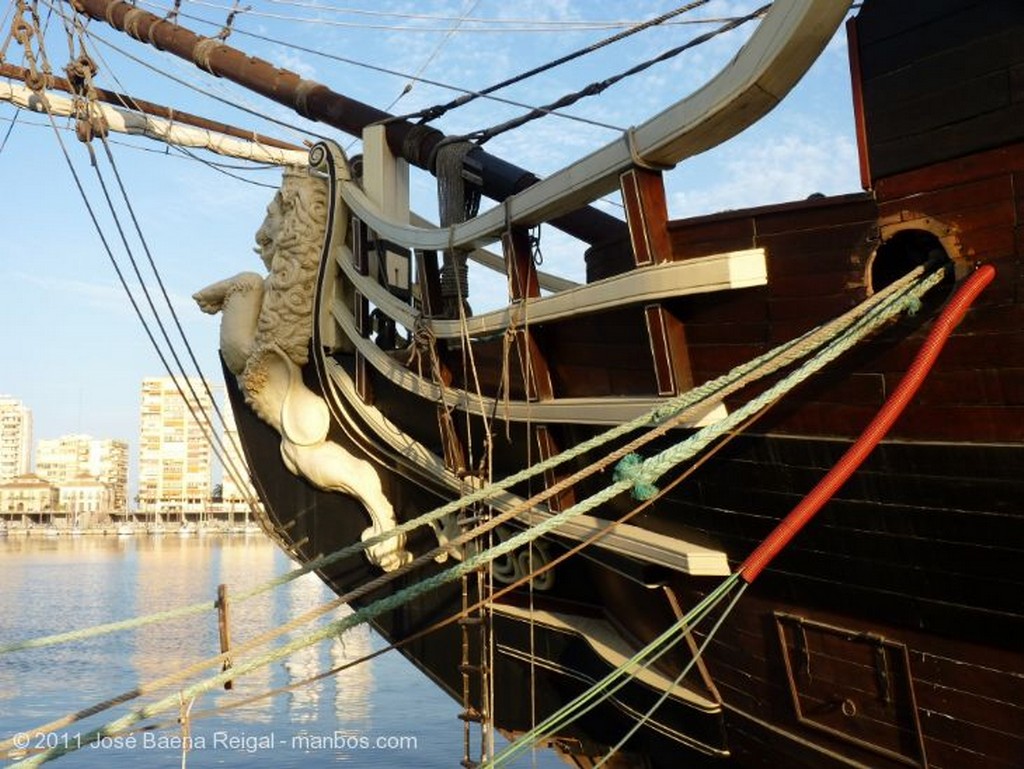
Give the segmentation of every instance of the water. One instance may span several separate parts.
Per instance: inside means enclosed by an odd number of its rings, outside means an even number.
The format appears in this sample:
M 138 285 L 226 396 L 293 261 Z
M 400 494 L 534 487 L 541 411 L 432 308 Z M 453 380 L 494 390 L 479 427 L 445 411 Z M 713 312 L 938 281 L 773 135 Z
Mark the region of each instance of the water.
M 0 741 L 15 736 L 19 747 L 81 746 L 59 764 L 89 769 L 114 766 L 177 767 L 318 767 L 342 763 L 354 767 L 457 767 L 463 755 L 462 723 L 456 718 L 460 706 L 395 651 L 286 693 L 224 709 L 261 693 L 301 681 L 387 645 L 370 629 L 359 627 L 236 680 L 230 692 L 219 688 L 198 697 L 190 706 L 186 737 L 179 722 L 179 706 L 153 719 L 167 727 L 94 741 L 87 736 L 92 729 L 175 691 L 172 687 L 75 722 L 47 736 L 34 732 L 37 727 L 220 652 L 217 619 L 212 607 L 210 612 L 72 643 L 0 655 Z M 181 537 L 171 534 L 159 536 L 8 537 L 0 540 L 0 644 L 68 631 L 203 601 L 213 602 L 220 582 L 236 594 L 292 569 L 294 565 L 264 536 L 218 535 Z M 334 598 L 333 594 L 312 574 L 230 608 L 232 643 L 237 644 Z M 516 765 L 544 767 L 565 766 L 551 753 L 539 752 Z M 334 620 L 349 612 L 344 606 L 317 622 Z M 0 751 L 0 766 L 11 764 Z

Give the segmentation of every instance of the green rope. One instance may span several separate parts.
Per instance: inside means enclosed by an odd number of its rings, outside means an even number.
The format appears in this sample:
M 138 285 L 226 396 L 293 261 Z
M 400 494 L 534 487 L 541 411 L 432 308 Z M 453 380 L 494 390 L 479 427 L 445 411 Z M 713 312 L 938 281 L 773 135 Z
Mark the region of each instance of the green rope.
M 779 346 L 715 379 L 673 398 L 630 421 L 614 427 L 548 459 L 475 491 L 386 531 L 326 555 L 317 557 L 300 567 L 249 590 L 237 593 L 232 599 L 236 604 L 286 584 L 310 572 L 326 567 L 400 534 L 407 533 L 474 504 L 492 498 L 504 490 L 564 464 L 642 427 L 661 423 L 714 397 L 719 393 L 772 361 L 784 356 L 809 338 L 838 322 L 833 321 Z M 216 607 L 210 600 L 182 607 L 52 635 L 0 645 L 0 655 L 80 640 L 198 614 Z M 890 294 L 881 292 L 842 317 L 847 318 L 862 314 Z M 636 466 L 624 458 L 615 472 L 636 473 Z M 634 495 L 655 494 L 656 488 L 642 484 L 634 486 Z M 886 290 L 890 293 L 900 286 L 895 283 Z M 640 500 L 651 497 L 635 496 Z
M 651 485 L 675 465 L 693 456 L 721 435 L 737 426 L 771 401 L 780 397 L 910 305 L 912 297 L 919 297 L 944 278 L 940 271 L 903 293 L 879 304 L 859 320 L 829 347 L 757 398 L 749 402 L 718 423 L 703 428 L 689 438 L 643 462 L 628 479 L 619 480 L 588 498 L 495 546 L 467 557 L 459 564 L 368 605 L 307 635 L 206 679 L 147 706 L 139 708 L 84 735 L 81 744 L 89 744 L 102 737 L 111 735 L 179 704 L 181 698 L 189 699 L 255 669 L 268 665 L 295 652 L 369 621 L 441 586 L 457 579 L 553 531 L 574 517 L 591 511 L 639 483 Z M 27 768 L 36 766 L 77 749 L 74 745 L 55 747 L 11 766 Z
M 920 296 L 942 281 L 945 276 L 941 271 L 935 273 L 912 289 L 881 304 L 859 321 L 823 352 L 721 422 L 704 428 L 690 439 L 662 452 L 649 460 L 643 461 L 633 454 L 623 474 L 645 493 L 652 483 L 669 469 L 693 455 L 693 439 L 703 435 L 701 442 L 705 444 L 732 428 L 728 423 L 737 421 L 742 413 L 743 419 L 759 410 L 808 378 L 898 313 L 905 311 L 916 312 L 920 307 Z M 516 740 L 484 767 L 497 767 L 574 720 L 614 693 L 626 683 L 625 677 L 635 669 L 638 657 L 649 658 L 667 642 L 667 638 L 680 628 L 700 621 L 708 607 L 710 595 L 689 613 L 636 655 L 585 692 Z M 712 595 L 718 596 L 736 582 L 738 575 L 730 575 Z M 664 652 L 659 652 L 652 662 Z M 621 681 L 612 687 L 613 681 Z
M 621 459 L 614 469 L 613 476 L 614 481 L 627 481 L 633 485 L 631 493 L 634 499 L 638 501 L 646 501 L 654 498 L 658 492 L 657 486 L 644 482 L 641 476 L 643 465 L 643 459 L 638 453 L 630 453 Z
M 709 631 L 691 660 L 683 668 L 673 681 L 670 686 L 665 689 L 659 698 L 630 728 L 627 732 L 594 767 L 594 769 L 600 769 L 617 754 L 617 753 L 636 732 L 653 717 L 654 712 L 666 701 L 671 694 L 680 684 L 700 658 L 724 622 L 749 586 L 749 583 L 742 582 L 739 589 Z M 690 623 L 688 614 L 684 620 L 691 630 L 698 620 Z M 648 667 L 660 658 L 661 654 L 646 663 Z
M 495 769 L 507 763 L 520 753 L 531 748 L 541 740 L 563 728 L 615 694 L 632 680 L 635 672 L 647 669 L 656 662 L 717 606 L 740 580 L 738 573 L 728 577 L 683 617 L 675 621 L 664 631 L 621 665 L 510 744 L 490 761 L 481 765 L 481 769 Z M 747 586 L 744 582 L 734 597 L 726 614 L 744 592 Z M 684 669 L 683 676 L 696 661 L 696 657 Z

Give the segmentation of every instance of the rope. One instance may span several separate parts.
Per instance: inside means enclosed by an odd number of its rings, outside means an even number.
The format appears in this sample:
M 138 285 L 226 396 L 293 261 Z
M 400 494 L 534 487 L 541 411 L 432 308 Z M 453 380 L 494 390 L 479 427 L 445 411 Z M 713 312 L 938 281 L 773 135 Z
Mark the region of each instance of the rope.
M 694 658 L 655 702 L 595 767 L 601 767 L 647 722 L 694 665 L 744 591 L 768 564 L 793 538 L 848 479 L 891 427 L 925 379 L 950 334 L 962 319 L 970 305 L 994 278 L 995 270 L 989 265 L 974 273 L 961 287 L 940 315 L 907 372 L 896 389 L 856 441 L 825 477 L 761 543 L 734 574 L 730 575 L 717 590 L 721 591 L 739 583 L 739 591 L 707 636 Z M 596 685 L 556 712 L 542 727 L 548 731 L 541 733 L 539 728 L 524 735 L 495 759 L 493 766 L 499 766 L 515 754 L 582 715 L 594 705 L 585 705 L 591 699 L 599 696 L 601 702 L 624 683 L 603 694 L 604 686 Z M 622 678 L 632 660 L 605 678 Z M 908 298 L 907 305 L 913 312 L 917 309 L 913 298 Z M 658 657 L 653 657 L 646 664 L 652 664 Z
M 814 348 L 823 340 L 835 337 L 841 329 L 881 306 L 920 277 L 925 268 L 918 268 L 849 312 L 795 340 L 785 343 L 718 378 L 678 396 L 632 420 L 610 429 L 552 457 L 399 525 L 394 528 L 310 561 L 295 570 L 235 596 L 235 602 L 244 601 L 285 584 L 310 572 L 324 568 L 395 536 L 407 533 L 476 503 L 490 499 L 511 487 L 560 466 L 646 425 L 660 424 L 659 435 L 675 420 L 685 419 L 700 404 L 712 397 L 717 399 L 783 367 Z M 188 606 L 88 628 L 4 645 L 0 647 L 0 654 L 84 639 L 202 612 L 212 608 L 212 602 L 202 602 Z M 623 479 L 635 485 L 639 479 L 637 466 L 631 459 L 625 466 Z M 905 301 L 912 306 L 917 296 L 916 291 Z
M 198 712 L 192 719 L 207 718 L 272 696 L 299 688 L 363 663 L 388 652 L 405 646 L 429 635 L 458 620 L 463 615 L 461 610 L 394 643 L 363 656 L 296 682 L 224 705 Z M 494 592 L 490 599 L 492 603 L 535 579 L 576 555 L 589 546 L 603 539 L 620 525 L 626 523 L 650 507 L 654 499 L 639 504 L 617 519 L 609 521 L 609 525 L 593 532 L 585 538 L 524 576 Z M 687 469 L 672 480 L 660 494 L 680 484 L 727 445 L 738 433 L 738 431 L 727 436 L 690 465 Z M 158 724 L 116 733 L 120 735 L 161 728 L 165 725 Z M 752 425 L 765 411 L 745 421 L 740 430 Z M 489 602 L 484 598 L 468 608 L 472 612 Z M 30 730 L 34 733 L 52 728 L 48 726 Z M 534 500 L 528 500 L 523 506 L 531 505 Z M 0 751 L 8 746 L 0 742 Z M 174 726 L 177 722 L 168 722 L 166 726 Z M 67 724 L 58 724 L 55 728 Z
M 640 73 L 658 63 L 673 58 L 690 49 L 709 41 L 715 37 L 738 27 L 765 14 L 771 4 L 762 7 L 747 15 L 731 20 L 712 31 L 702 34 L 682 45 L 667 51 L 606 79 L 592 83 L 577 91 L 563 96 L 555 101 L 507 121 L 472 133 L 461 138 L 475 141 L 481 144 L 501 134 L 544 116 L 553 111 L 576 103 L 584 98 L 600 94 L 608 88 L 622 80 Z
M 506 87 L 520 82 L 588 54 L 654 26 L 660 25 L 673 18 L 708 3 L 710 0 L 696 0 L 644 22 L 638 23 L 623 31 L 549 62 L 516 75 L 476 92 L 467 93 L 446 103 L 426 108 L 417 112 L 390 119 L 396 121 L 421 118 L 421 122 L 429 122 L 435 120 L 453 109 L 464 105 Z
M 533 729 L 526 732 L 509 745 L 490 762 L 483 765 L 480 769 L 494 769 L 507 763 L 523 751 L 583 715 L 614 694 L 631 680 L 634 673 L 647 668 L 662 656 L 693 626 L 706 617 L 739 581 L 736 575 L 732 575 L 703 598 L 685 617 L 675 621 L 663 632 L 625 662 L 571 701 L 557 710 Z M 739 598 L 746 586 L 742 585 L 732 603 Z
M 691 457 L 718 437 L 799 384 L 900 312 L 917 303 L 922 295 L 944 278 L 943 271 L 937 271 L 905 293 L 893 297 L 869 313 L 819 355 L 805 363 L 761 396 L 749 402 L 719 423 L 704 428 L 685 440 L 645 461 L 633 478 L 614 482 L 603 490 L 536 525 L 492 547 L 465 558 L 461 563 L 372 603 L 348 616 L 246 662 L 236 662 L 235 667 L 183 689 L 180 696 L 192 697 L 316 643 L 371 620 L 461 577 L 553 531 L 572 518 L 590 512 L 631 487 L 637 482 L 652 484 L 675 465 Z M 164 711 L 178 702 L 178 695 L 170 695 L 151 705 L 137 709 L 83 736 L 82 743 L 89 743 Z M 33 767 L 76 749 L 70 745 L 56 747 L 13 766 Z M 387 574 L 352 592 L 359 595 L 394 577 Z M 686 617 L 686 623 L 691 626 L 703 616 L 695 611 Z M 499 520 L 500 516 L 484 525 L 490 526 Z M 697 607 L 707 607 L 707 599 Z

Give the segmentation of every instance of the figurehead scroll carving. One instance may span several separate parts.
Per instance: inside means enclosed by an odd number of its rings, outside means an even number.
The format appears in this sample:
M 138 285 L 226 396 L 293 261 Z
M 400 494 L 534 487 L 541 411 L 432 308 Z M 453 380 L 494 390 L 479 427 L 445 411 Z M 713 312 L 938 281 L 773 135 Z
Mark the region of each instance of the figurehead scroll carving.
M 327 438 L 330 422 L 327 403 L 302 382 L 301 367 L 307 363 L 312 333 L 317 270 L 326 233 L 328 195 L 326 179 L 303 170 L 288 169 L 256 236 L 256 252 L 260 255 L 269 274 L 245 272 L 207 286 L 192 296 L 202 311 L 211 314 L 221 313 L 220 346 L 225 365 L 236 377 L 245 399 L 257 415 L 281 435 L 281 456 L 289 470 L 322 489 L 351 495 L 363 503 L 372 520 L 371 526 L 363 532 L 363 540 L 396 527 L 394 510 L 383 492 L 376 468 Z M 412 559 L 403 535 L 397 535 L 367 549 L 367 558 L 389 572 Z M 344 226 L 348 216 L 342 215 L 335 219 Z

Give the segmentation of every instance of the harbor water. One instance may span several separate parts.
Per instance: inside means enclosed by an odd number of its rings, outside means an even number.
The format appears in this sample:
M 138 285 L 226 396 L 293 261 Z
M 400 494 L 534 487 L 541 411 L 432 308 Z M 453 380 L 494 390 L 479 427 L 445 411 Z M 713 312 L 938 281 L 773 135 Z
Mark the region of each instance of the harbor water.
M 230 691 L 219 687 L 145 721 L 161 728 L 123 732 L 112 737 L 92 738 L 91 731 L 133 710 L 175 693 L 174 685 L 73 722 L 47 734 L 38 727 L 155 680 L 219 652 L 219 628 L 214 602 L 219 584 L 229 585 L 229 595 L 259 585 L 296 567 L 263 535 L 217 534 L 170 535 L 14 536 L 0 538 L 0 645 L 66 632 L 209 600 L 208 612 L 54 646 L 0 654 L 0 741 L 13 738 L 14 747 L 0 751 L 0 767 L 50 747 L 77 748 L 54 765 L 94 769 L 113 766 L 176 767 L 321 767 L 339 763 L 354 767 L 457 767 L 463 755 L 463 729 L 458 705 L 396 651 L 309 683 L 302 682 L 387 645 L 367 627 L 358 627 L 235 680 Z M 231 640 L 236 645 L 331 600 L 334 596 L 313 574 L 307 575 L 229 608 Z M 540 751 L 515 765 L 545 767 L 565 766 L 552 753 Z M 349 612 L 343 606 L 317 621 L 315 627 Z M 302 683 L 273 697 L 257 698 L 262 693 Z M 288 639 L 310 632 L 308 625 Z

